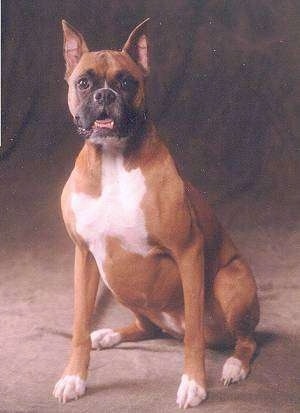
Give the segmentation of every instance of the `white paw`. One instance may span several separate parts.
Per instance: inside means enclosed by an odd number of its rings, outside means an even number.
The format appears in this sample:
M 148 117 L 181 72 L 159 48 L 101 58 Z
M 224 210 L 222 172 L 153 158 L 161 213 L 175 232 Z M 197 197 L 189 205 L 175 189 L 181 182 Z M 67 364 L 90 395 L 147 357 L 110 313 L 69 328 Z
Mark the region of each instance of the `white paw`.
M 121 342 L 121 337 L 120 333 L 116 332 L 115 332 L 111 329 L 101 329 L 93 332 L 90 334 L 92 345 L 92 349 L 99 349 L 108 348 L 112 347 Z
M 246 378 L 247 374 L 245 370 L 242 365 L 242 362 L 238 359 L 234 357 L 229 357 L 226 361 L 223 367 L 222 376 L 221 380 L 222 380 L 224 385 L 227 386 L 232 383 L 237 382 Z
M 57 398 L 59 402 L 65 403 L 73 399 L 77 399 L 85 393 L 86 387 L 86 381 L 82 380 L 78 375 L 68 375 L 61 378 L 56 384 L 53 393 L 54 397 Z
M 206 397 L 206 392 L 204 388 L 196 383 L 195 381 L 189 378 L 185 373 L 181 378 L 181 382 L 177 394 L 177 403 L 180 408 L 185 408 L 192 407 L 196 406 L 202 402 Z

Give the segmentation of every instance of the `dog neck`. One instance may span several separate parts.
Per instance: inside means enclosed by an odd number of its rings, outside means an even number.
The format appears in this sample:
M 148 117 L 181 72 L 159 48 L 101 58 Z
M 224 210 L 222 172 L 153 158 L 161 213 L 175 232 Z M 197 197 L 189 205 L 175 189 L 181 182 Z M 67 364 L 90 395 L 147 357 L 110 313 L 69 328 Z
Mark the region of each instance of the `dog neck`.
M 113 157 L 122 156 L 126 162 L 137 158 L 141 155 L 145 146 L 153 134 L 154 127 L 151 121 L 147 120 L 141 124 L 139 129 L 135 131 L 135 133 L 130 136 L 122 137 L 117 140 L 115 139 L 105 138 L 103 144 L 96 144 L 90 140 L 86 140 L 83 150 L 87 159 L 89 164 L 96 164 L 104 156 L 109 156 Z

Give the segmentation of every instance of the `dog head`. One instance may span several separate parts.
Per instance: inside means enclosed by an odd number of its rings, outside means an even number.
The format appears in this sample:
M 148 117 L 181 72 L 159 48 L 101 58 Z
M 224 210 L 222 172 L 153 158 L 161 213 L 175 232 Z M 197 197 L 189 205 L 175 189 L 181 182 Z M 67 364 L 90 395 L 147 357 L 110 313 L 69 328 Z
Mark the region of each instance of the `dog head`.
M 65 78 L 69 85 L 68 100 L 69 108 L 79 132 L 92 143 L 98 145 L 118 145 L 122 142 L 137 136 L 138 131 L 142 130 L 146 117 L 145 94 L 145 78 L 149 71 L 148 51 L 149 47 L 146 35 L 145 35 L 148 18 L 133 30 L 121 51 L 106 50 L 90 52 L 82 35 L 66 21 L 62 21 L 64 37 L 64 54 L 66 65 L 66 73 Z

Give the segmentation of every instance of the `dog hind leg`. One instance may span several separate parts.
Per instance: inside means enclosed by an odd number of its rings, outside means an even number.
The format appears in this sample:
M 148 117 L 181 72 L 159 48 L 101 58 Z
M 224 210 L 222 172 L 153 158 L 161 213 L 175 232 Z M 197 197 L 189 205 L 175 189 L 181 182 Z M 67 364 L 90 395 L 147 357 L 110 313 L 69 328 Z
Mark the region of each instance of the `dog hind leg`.
M 235 343 L 234 352 L 232 356 L 227 359 L 223 367 L 222 378 L 224 385 L 228 385 L 246 378 L 250 370 L 250 363 L 256 348 L 256 344 L 253 337 L 253 333 L 259 318 L 259 310 L 255 282 L 250 269 L 246 263 L 240 258 L 236 258 L 226 266 L 220 269 L 215 279 L 214 286 L 214 295 L 220 305 L 225 320 L 226 326 L 233 338 Z
M 250 369 L 250 363 L 252 359 L 254 353 L 256 349 L 256 343 L 251 335 L 247 336 L 241 336 L 243 335 L 237 337 L 233 355 L 226 360 L 223 367 L 221 380 L 225 386 L 237 382 L 246 378 L 249 373 Z
M 136 320 L 131 324 L 125 327 L 112 330 L 108 328 L 97 330 L 91 333 L 92 349 L 100 349 L 109 348 L 121 343 L 122 342 L 132 342 L 150 339 L 155 336 L 158 329 L 152 322 L 145 317 L 135 313 Z

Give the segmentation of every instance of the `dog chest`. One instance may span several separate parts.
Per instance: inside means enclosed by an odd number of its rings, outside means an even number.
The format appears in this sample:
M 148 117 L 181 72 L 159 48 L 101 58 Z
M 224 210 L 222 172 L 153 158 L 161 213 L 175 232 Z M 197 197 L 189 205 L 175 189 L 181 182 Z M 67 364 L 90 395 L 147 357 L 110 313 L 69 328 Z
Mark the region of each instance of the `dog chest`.
M 123 158 L 121 155 L 115 156 L 108 154 L 104 154 L 102 160 L 101 196 L 95 198 L 83 193 L 73 193 L 71 199 L 71 206 L 75 216 L 76 232 L 86 241 L 98 264 L 100 269 L 105 259 L 105 247 L 107 236 L 118 238 L 123 249 L 145 256 L 149 250 L 149 246 L 147 242 L 147 234 L 144 214 L 141 208 L 141 203 L 146 191 L 145 180 L 140 168 L 127 171 L 124 166 Z

